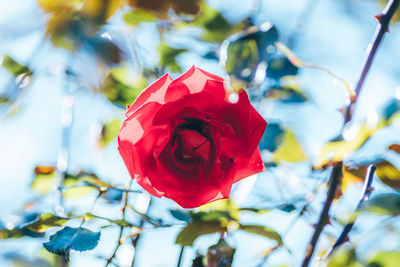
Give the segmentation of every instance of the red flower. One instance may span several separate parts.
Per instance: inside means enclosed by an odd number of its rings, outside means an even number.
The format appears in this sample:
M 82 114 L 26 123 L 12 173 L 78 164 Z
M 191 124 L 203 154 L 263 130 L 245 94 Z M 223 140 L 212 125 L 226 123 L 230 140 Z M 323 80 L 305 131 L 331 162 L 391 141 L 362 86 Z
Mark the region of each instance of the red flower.
M 185 208 L 193 208 L 229 196 L 232 184 L 244 178 L 264 170 L 264 166 L 260 156 L 258 144 L 267 124 L 257 111 L 252 107 L 244 90 L 239 93 L 237 103 L 232 103 L 227 100 L 227 92 L 224 86 L 224 79 L 193 66 L 179 78 L 174 80 L 167 74 L 160 78 L 143 91 L 126 113 L 126 117 L 118 137 L 119 151 L 132 178 L 136 178 L 139 184 L 152 195 L 159 197 L 164 196 L 172 199 Z

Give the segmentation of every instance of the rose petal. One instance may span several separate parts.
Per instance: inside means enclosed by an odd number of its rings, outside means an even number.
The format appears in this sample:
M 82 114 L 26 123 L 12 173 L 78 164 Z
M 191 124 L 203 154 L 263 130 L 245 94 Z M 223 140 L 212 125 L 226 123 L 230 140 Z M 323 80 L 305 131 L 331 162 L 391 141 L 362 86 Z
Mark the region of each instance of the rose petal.
M 141 92 L 141 93 L 136 99 L 133 104 L 129 107 L 125 115 L 128 117 L 143 105 L 149 102 L 157 102 L 161 104 L 164 104 L 164 97 L 169 84 L 174 80 L 167 74 L 165 74 L 165 75 L 158 79 Z
M 235 133 L 234 137 L 223 138 L 223 148 L 225 153 L 237 157 L 250 157 L 258 145 L 265 130 L 267 123 L 251 105 L 246 92 L 242 91 L 239 95 L 239 101 L 236 103 L 226 103 L 221 109 L 218 115 L 219 120 L 230 125 Z
M 234 178 L 234 183 L 244 178 L 246 178 L 252 175 L 265 171 L 265 167 L 260 154 L 259 148 L 257 146 L 257 148 L 253 153 L 250 159 L 246 158 L 235 158 L 234 160 L 236 168 L 236 172 Z

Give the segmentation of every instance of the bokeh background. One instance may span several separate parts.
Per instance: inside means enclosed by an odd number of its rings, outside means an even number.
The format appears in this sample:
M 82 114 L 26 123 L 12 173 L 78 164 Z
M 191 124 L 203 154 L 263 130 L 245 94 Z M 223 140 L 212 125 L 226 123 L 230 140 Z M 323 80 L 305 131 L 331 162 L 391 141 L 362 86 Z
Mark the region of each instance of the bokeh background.
M 294 66 L 274 44 L 279 41 L 291 49 L 303 62 L 323 67 L 335 73 L 352 86 L 357 80 L 367 47 L 371 40 L 377 24 L 374 16 L 380 13 L 386 1 L 364 0 L 320 0 L 282 1 L 262 0 L 170 1 L 171 5 L 164 8 L 158 1 L 110 1 L 107 9 L 94 0 L 68 2 L 45 0 L 2 0 L 0 12 L 0 151 L 0 259 L 0 266 L 62 266 L 62 261 L 45 251 L 41 245 L 60 227 L 50 228 L 44 236 L 34 237 L 25 233 L 14 238 L 6 232 L 23 226 L 46 212 L 71 218 L 65 225 L 77 228 L 81 222 L 78 217 L 88 212 L 108 219 L 90 217 L 83 227 L 102 233 L 96 249 L 83 252 L 71 252 L 70 266 L 104 266 L 117 245 L 120 226 L 109 219 L 121 219 L 121 209 L 130 177 L 118 153 L 116 138 L 125 109 L 147 85 L 168 71 L 174 79 L 193 65 L 231 80 L 233 88 L 246 87 L 253 104 L 269 124 L 260 145 L 267 171 L 239 182 L 232 190 L 232 201 L 240 208 L 240 223 L 268 226 L 282 236 L 285 249 L 277 245 L 277 241 L 264 235 L 232 230 L 226 237 L 227 246 L 236 248 L 232 266 L 299 266 L 304 255 L 324 198 L 330 169 L 323 165 L 338 149 L 322 154 L 324 145 L 340 135 L 343 122 L 341 111 L 350 95 L 341 80 L 320 69 Z M 398 114 L 400 94 L 400 26 L 394 22 L 380 47 L 357 105 L 352 124 L 343 131 L 344 140 L 354 145 L 344 155 L 346 165 L 362 169 L 372 161 L 389 163 L 394 173 L 393 183 L 374 178 L 375 192 L 395 192 L 400 180 L 396 166 L 400 167 L 398 152 L 387 147 L 400 141 L 400 122 L 391 118 Z M 123 237 L 131 235 L 144 226 L 136 245 L 129 236 L 118 250 L 113 261 L 118 266 L 130 266 L 134 257 L 135 266 L 176 266 L 181 248 L 175 241 L 189 215 L 171 200 L 151 198 L 147 193 L 129 192 L 129 206 L 125 219 L 137 227 L 124 227 Z M 400 249 L 398 221 L 377 227 L 388 216 L 362 215 L 350 236 L 350 245 L 356 248 L 357 260 L 364 262 L 380 251 Z M 326 226 L 317 251 L 320 256 L 329 249 L 356 206 L 362 186 L 360 175 L 348 176 L 342 194 L 334 203 L 330 225 Z M 219 232 L 203 235 L 183 251 L 181 266 L 190 266 L 197 254 L 204 255 L 220 238 Z M 224 45 L 228 43 L 226 67 L 220 61 Z M 222 204 L 205 210 L 231 210 Z M 130 190 L 141 190 L 134 180 Z M 66 187 L 61 198 L 58 186 Z M 116 187 L 100 194 L 101 188 Z M 245 39 L 232 34 L 243 33 Z M 391 121 L 382 127 L 382 120 Z

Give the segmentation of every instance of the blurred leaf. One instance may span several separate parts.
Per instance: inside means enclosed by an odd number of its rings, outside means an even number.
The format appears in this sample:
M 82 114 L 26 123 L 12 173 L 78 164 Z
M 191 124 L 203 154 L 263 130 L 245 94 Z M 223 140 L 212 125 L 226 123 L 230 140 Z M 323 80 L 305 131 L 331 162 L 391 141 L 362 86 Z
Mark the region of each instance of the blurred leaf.
M 348 187 L 350 184 L 361 183 L 364 181 L 367 170 L 367 166 L 363 166 L 351 167 L 343 165 L 342 173 L 343 173 L 341 188 L 342 192 L 345 192 Z
M 185 13 L 195 15 L 199 12 L 200 7 L 199 4 L 200 0 L 128 0 L 128 4 L 132 7 L 142 9 L 146 9 L 155 12 L 163 13 L 167 13 L 171 7 L 176 13 Z
M 175 243 L 180 245 L 183 246 L 192 246 L 194 242 L 199 236 L 214 233 L 222 232 L 226 231 L 226 227 L 220 226 L 222 225 L 218 222 L 214 221 L 193 221 L 189 223 L 181 230 L 176 238 Z
M 63 218 L 55 215 L 51 213 L 45 213 L 39 217 L 35 220 L 27 225 L 25 227 L 32 231 L 37 232 L 45 232 L 49 229 L 57 226 L 61 226 L 65 224 L 70 219 L 66 218 Z
M 334 253 L 332 257 L 330 257 L 328 262 L 327 267 L 344 267 L 342 266 L 351 267 L 363 267 L 363 266 L 357 259 L 356 253 L 354 249 L 348 250 L 340 249 Z
M 396 193 L 385 193 L 383 194 L 379 194 L 364 202 L 362 204 L 358 210 L 358 211 L 365 212 L 370 212 L 380 214 L 396 216 L 400 215 L 400 194 Z
M 315 167 L 317 168 L 321 167 L 330 162 L 335 162 L 342 161 L 344 157 L 352 153 L 361 147 L 369 138 L 373 134 L 379 129 L 379 126 L 369 126 L 365 123 L 359 125 L 354 125 L 349 129 L 347 131 L 351 132 L 351 138 L 345 140 L 341 137 L 324 145 L 321 150 L 320 156 L 315 163 Z
M 181 221 L 190 222 L 191 220 L 190 214 L 187 212 L 183 210 L 173 209 L 175 210 L 171 209 L 169 211 L 174 218 Z
M 270 211 L 269 209 L 259 209 L 255 208 L 245 207 L 244 208 L 240 208 L 241 213 L 242 211 L 246 211 L 253 212 L 259 214 L 264 214 Z
M 230 36 L 224 42 L 221 47 L 221 54 L 220 59 L 221 63 L 225 65 L 226 71 L 231 75 L 238 79 L 249 83 L 253 81 L 260 83 L 264 81 L 266 74 L 266 70 L 271 56 L 275 51 L 273 45 L 278 38 L 278 34 L 276 28 L 268 22 L 258 26 L 252 26 L 243 31 Z
M 388 149 L 393 151 L 399 154 L 400 154 L 400 145 L 398 144 L 394 144 L 390 145 Z
M 41 258 L 36 258 L 32 259 L 32 258 L 26 255 L 18 253 L 19 252 L 7 252 L 3 254 L 2 253 L 2 257 L 7 260 L 12 262 L 14 267 L 51 267 L 56 265 L 53 265 L 45 259 Z
M 142 22 L 152 22 L 156 20 L 157 18 L 157 16 L 153 13 L 149 12 L 145 10 L 135 9 L 136 10 L 132 10 L 126 13 L 123 18 L 125 22 L 129 24 L 129 25 L 136 26 Z
M 52 14 L 47 24 L 46 34 L 51 40 L 53 45 L 67 49 L 72 51 L 76 49 L 77 45 L 81 43 L 83 39 L 85 39 L 83 18 L 72 9 L 62 9 L 64 10 L 59 10 L 53 13 Z
M 0 60 L 1 64 L 1 66 L 11 73 L 13 75 L 16 77 L 22 74 L 29 73 L 31 73 L 31 70 L 27 67 L 19 63 L 12 58 L 12 57 L 8 55 L 4 55 L 2 59 Z
M 278 162 L 282 161 L 291 162 L 297 162 L 302 161 L 307 159 L 307 157 L 304 153 L 302 148 L 300 144 L 296 139 L 292 131 L 288 130 L 286 130 L 284 134 L 282 142 L 278 148 L 274 153 L 274 160 Z
M 267 76 L 273 79 L 279 80 L 281 78 L 285 76 L 290 76 L 297 75 L 298 71 L 298 67 L 294 66 L 289 60 L 287 57 L 277 57 L 273 59 L 271 59 L 268 63 L 267 72 Z
M 283 244 L 282 238 L 279 233 L 278 233 L 274 230 L 268 227 L 260 225 L 246 225 L 240 224 L 240 228 L 239 229 L 244 231 L 262 236 L 275 241 L 277 242 L 279 246 L 282 246 Z
M 53 166 L 36 166 L 34 170 L 34 171 L 36 175 L 34 179 L 31 184 L 31 188 L 35 191 L 41 195 L 43 195 L 47 193 L 51 190 L 54 185 L 55 180 L 56 176 L 55 171 L 55 167 Z
M 387 161 L 383 161 L 375 164 L 376 168 L 376 174 L 382 182 L 391 187 L 396 189 L 400 189 L 400 172 L 394 165 Z
M 268 89 L 265 96 L 268 98 L 275 99 L 281 101 L 285 103 L 302 103 L 308 100 L 308 97 L 302 92 L 301 88 L 300 88 L 295 85 L 287 85 L 289 86 L 273 87 Z
M 122 6 L 122 1 L 120 0 L 84 0 L 84 3 L 82 9 L 82 14 L 83 14 L 87 17 L 97 20 L 101 23 L 114 15 L 118 8 Z
M 67 1 L 61 0 L 38 0 L 38 3 L 41 8 L 46 12 L 52 12 L 61 11 L 64 9 L 70 8 L 77 4 L 81 3 L 84 0 L 71 0 Z
M 228 198 L 229 199 L 223 199 L 212 202 L 205 205 L 200 206 L 199 211 L 201 212 L 196 213 L 192 213 L 192 218 L 201 218 L 201 220 L 209 220 L 207 221 L 216 220 L 222 220 L 225 222 L 232 219 L 238 221 L 239 217 L 240 210 L 237 206 L 232 200 Z
M 147 80 L 143 77 L 138 78 L 133 86 L 128 81 L 128 75 L 124 68 L 114 68 L 109 71 L 100 90 L 100 91 L 104 93 L 110 102 L 125 107 L 133 102 L 143 89 L 147 88 Z
M 208 248 L 207 257 L 207 266 L 228 267 L 232 265 L 233 260 L 236 249 L 228 245 L 225 240 L 221 238 L 215 245 L 211 246 Z
M 100 232 L 93 232 L 87 229 L 83 228 L 76 228 L 66 227 L 59 231 L 55 234 L 51 236 L 49 241 L 43 244 L 46 249 L 50 252 L 61 256 L 68 257 L 70 250 L 83 251 L 90 250 L 94 249 L 97 245 L 100 238 Z
M 99 137 L 98 143 L 100 148 L 104 148 L 105 147 L 114 140 L 117 136 L 123 122 L 119 119 L 114 119 L 108 122 L 107 122 L 102 126 L 100 138 Z
M 173 48 L 169 46 L 164 42 L 163 42 L 158 46 L 158 50 L 160 54 L 160 63 L 163 68 L 168 67 L 170 68 L 171 72 L 180 72 L 182 71 L 181 67 L 177 64 L 176 59 L 178 55 L 187 51 L 186 49 L 179 49 Z
M 187 25 L 195 26 L 199 27 L 204 30 L 202 36 L 202 40 L 207 41 L 211 41 L 215 42 L 220 43 L 229 35 L 241 28 L 242 28 L 242 25 L 238 25 L 236 26 L 232 25 L 223 17 L 221 13 L 216 10 L 212 8 L 204 1 L 202 3 L 201 10 L 198 16 L 196 16 L 194 20 Z
M 95 215 L 91 213 L 86 213 L 84 214 L 85 218 L 94 219 L 100 219 L 105 220 L 109 222 L 118 225 L 116 226 L 127 227 L 131 226 L 128 222 L 124 220 L 120 220 L 112 219 L 107 218 Z
M 382 251 L 384 252 L 379 252 L 374 255 L 370 260 L 366 266 L 367 267 L 391 267 L 398 266 L 400 262 L 400 252 L 398 251 Z
M 384 108 L 382 112 L 382 115 L 385 120 L 390 122 L 394 116 L 395 116 L 400 113 L 400 101 L 397 99 L 392 99 Z
M 109 187 L 105 192 L 101 194 L 101 198 L 106 200 L 109 203 L 120 203 L 122 200 L 123 195 L 123 191 L 118 189 L 112 188 L 114 187 Z
M 24 236 L 35 237 L 43 237 L 45 232 L 49 229 L 53 227 L 60 226 L 64 225 L 69 219 L 56 216 L 50 213 L 46 213 L 39 216 L 35 213 L 29 213 L 25 214 L 24 221 L 22 224 L 15 226 L 11 229 L 7 229 L 0 227 L 0 239 L 15 238 L 20 238 Z
M 89 173 L 81 170 L 78 174 L 67 173 L 64 182 L 63 197 L 70 198 L 74 199 L 84 197 L 95 190 L 105 192 L 110 187 L 112 187 L 112 185 L 101 180 L 100 180 L 98 176 L 93 173 Z
M 94 38 L 88 39 L 86 43 L 90 50 L 91 51 L 92 51 L 101 59 L 107 64 L 109 65 L 116 64 L 120 63 L 122 55 L 122 53 L 119 47 L 110 40 L 101 37 L 98 37 Z

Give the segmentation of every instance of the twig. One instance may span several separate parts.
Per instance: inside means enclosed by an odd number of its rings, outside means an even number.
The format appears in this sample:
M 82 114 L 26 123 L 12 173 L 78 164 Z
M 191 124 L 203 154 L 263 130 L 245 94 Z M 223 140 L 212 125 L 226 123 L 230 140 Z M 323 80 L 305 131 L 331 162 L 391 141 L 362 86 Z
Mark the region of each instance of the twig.
M 390 0 L 382 12 L 377 18 L 379 23 L 377 27 L 375 36 L 372 42 L 371 49 L 367 49 L 367 56 L 362 68 L 362 70 L 355 89 L 355 97 L 347 107 L 346 110 L 344 124 L 350 121 L 352 117 L 354 107 L 371 66 L 375 55 L 384 35 L 388 30 L 390 21 L 398 5 L 400 0 Z M 329 212 L 337 187 L 340 183 L 342 176 L 342 169 L 343 163 L 339 161 L 333 168 L 326 200 L 322 210 L 309 245 L 304 259 L 302 265 L 304 267 L 308 266 L 315 250 L 318 239 L 329 217 Z
M 118 242 L 112 254 L 109 258 L 106 259 L 106 263 L 105 267 L 109 266 L 109 264 L 111 264 L 113 260 L 116 256 L 116 254 L 122 243 L 122 237 L 124 230 L 125 227 L 121 225 L 119 229 Z M 128 206 L 128 199 L 129 193 L 127 192 L 125 192 L 124 197 L 122 209 L 121 208 L 122 214 L 122 220 L 125 220 L 126 214 L 126 209 Z M 132 179 L 128 187 L 130 188 L 132 183 Z
M 356 209 L 358 209 L 365 200 L 367 200 L 372 191 L 371 185 L 373 180 L 374 173 L 376 168 L 374 165 L 370 165 L 368 168 L 365 179 L 364 184 L 364 185 L 360 198 L 359 202 Z M 352 228 L 354 224 L 358 214 L 356 213 L 352 218 L 350 223 L 346 224 L 342 232 L 330 251 L 328 252 L 324 258 L 325 259 L 331 255 L 334 251 L 346 241 L 348 235 Z
M 349 106 L 347 107 L 345 115 L 345 123 L 351 120 L 353 110 L 357 100 L 367 76 L 370 69 L 378 48 L 382 40 L 385 33 L 389 31 L 389 27 L 390 21 L 399 4 L 399 0 L 390 0 L 386 5 L 383 11 L 378 15 L 376 17 L 379 23 L 378 23 L 373 40 L 367 49 L 367 55 L 364 62 L 360 77 L 355 87 L 356 96 L 351 102 Z
M 177 267 L 181 267 L 182 260 L 184 251 L 185 250 L 185 246 L 181 246 L 178 258 Z
M 317 224 L 315 227 L 313 235 L 311 239 L 310 243 L 307 248 L 306 256 L 302 264 L 303 267 L 308 266 L 309 263 L 313 255 L 317 242 L 322 231 L 324 227 L 327 223 L 329 218 L 329 211 L 332 203 L 334 199 L 337 187 L 340 183 L 342 175 L 342 169 L 343 163 L 338 161 L 333 169 L 330 177 L 329 184 L 329 188 L 327 194 L 326 200 L 322 210 Z

